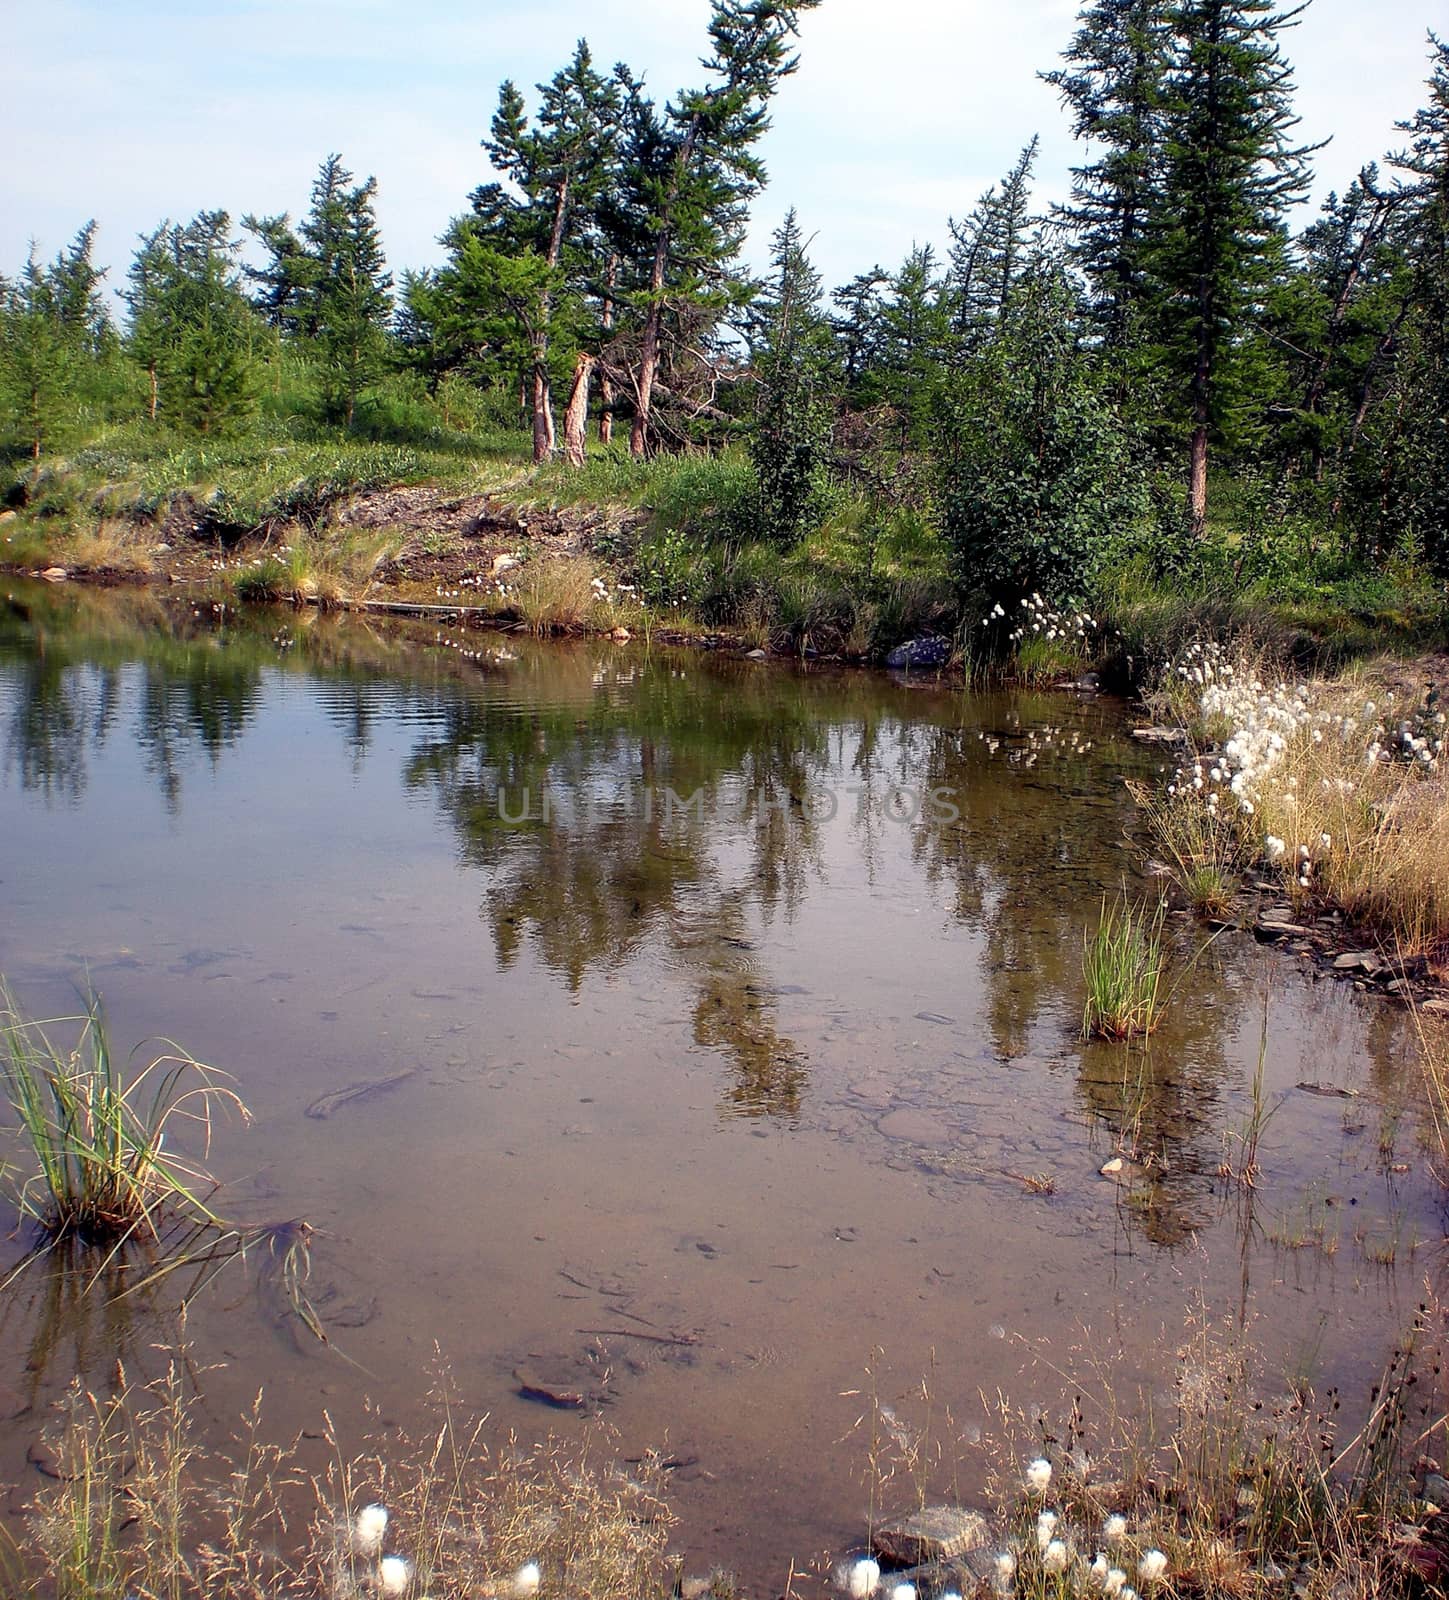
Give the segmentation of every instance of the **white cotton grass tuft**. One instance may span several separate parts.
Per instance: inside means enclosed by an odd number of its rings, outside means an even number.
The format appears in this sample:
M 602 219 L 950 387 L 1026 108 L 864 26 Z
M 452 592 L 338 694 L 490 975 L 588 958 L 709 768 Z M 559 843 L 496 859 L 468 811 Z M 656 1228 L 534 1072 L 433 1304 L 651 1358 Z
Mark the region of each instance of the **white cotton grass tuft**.
M 380 1557 L 389 1517 L 386 1507 L 379 1503 L 372 1503 L 361 1508 L 354 1517 L 350 1532 L 351 1552 L 360 1559 L 375 1559 Z
M 871 1558 L 862 1558 L 854 1563 L 849 1570 L 847 1587 L 852 1600 L 868 1600 L 879 1589 L 881 1574 L 879 1564 Z
M 890 1600 L 917 1600 L 917 1591 L 915 1585 L 907 1581 L 895 1583 L 890 1592 Z
M 537 1561 L 530 1561 L 519 1568 L 513 1576 L 511 1583 L 512 1593 L 516 1600 L 530 1600 L 538 1593 L 541 1582 L 541 1570 Z
M 1127 1581 L 1126 1574 L 1122 1569 L 1112 1568 L 1108 1571 L 1103 1585 L 1104 1593 L 1109 1596 L 1121 1596 Z
M 1089 1577 L 1096 1588 L 1104 1588 L 1110 1568 L 1106 1555 L 1098 1552 L 1089 1569 Z
M 1059 1575 L 1065 1572 L 1068 1564 L 1069 1554 L 1066 1543 L 1058 1538 L 1048 1543 L 1042 1553 L 1042 1565 L 1044 1572 L 1050 1575 Z
M 1153 1548 L 1144 1552 L 1138 1566 L 1138 1580 L 1144 1584 L 1152 1584 L 1157 1582 L 1165 1575 L 1168 1565 L 1168 1558 L 1161 1550 Z
M 390 1555 L 382 1558 L 379 1563 L 377 1581 L 379 1592 L 390 1600 L 397 1600 L 406 1594 L 411 1586 L 414 1572 L 413 1563 L 405 1557 Z
M 1044 1552 L 1053 1540 L 1058 1521 L 1057 1513 L 1048 1510 L 1040 1513 L 1037 1518 L 1036 1535 L 1038 1550 Z
M 994 1564 L 996 1578 L 1001 1584 L 1009 1583 L 1015 1575 L 1017 1565 L 1015 1555 L 1008 1551 L 997 1555 Z
M 1105 1542 L 1110 1546 L 1115 1546 L 1119 1544 L 1125 1539 L 1127 1532 L 1127 1519 L 1121 1514 L 1108 1515 L 1104 1522 L 1103 1531 Z
M 1028 1488 L 1034 1493 L 1043 1494 L 1050 1485 L 1052 1473 L 1051 1463 L 1045 1458 L 1037 1458 L 1029 1463 L 1025 1471 L 1025 1481 Z

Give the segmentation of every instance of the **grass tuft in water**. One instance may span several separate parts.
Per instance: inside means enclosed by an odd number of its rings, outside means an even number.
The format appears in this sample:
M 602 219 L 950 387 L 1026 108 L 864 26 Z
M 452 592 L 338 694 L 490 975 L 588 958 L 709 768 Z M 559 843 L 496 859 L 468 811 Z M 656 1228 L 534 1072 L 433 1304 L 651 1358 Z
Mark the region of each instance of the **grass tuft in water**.
M 168 1040 L 144 1041 L 124 1060 L 116 1059 L 98 995 L 89 992 L 80 1015 L 41 1022 L 24 1017 L 8 986 L 0 978 L 0 1080 L 39 1170 L 15 1188 L 20 1210 L 54 1239 L 74 1237 L 89 1245 L 114 1245 L 132 1239 L 157 1239 L 163 1216 L 179 1212 L 205 1224 L 218 1223 L 200 1193 L 216 1187 L 201 1164 L 166 1149 L 168 1135 L 183 1125 L 200 1130 L 203 1158 L 208 1151 L 214 1114 L 227 1107 L 250 1116 L 238 1095 L 221 1081 L 223 1076 Z M 48 1029 L 76 1028 L 75 1043 L 66 1049 L 53 1042 Z M 148 1046 L 162 1047 L 148 1057 Z
M 1122 1040 L 1149 1034 L 1155 1029 L 1161 1013 L 1159 993 L 1164 964 L 1162 933 L 1166 904 L 1160 901 L 1154 911 L 1131 902 L 1124 894 L 1110 905 L 1104 897 L 1096 929 L 1084 932 L 1083 969 L 1087 992 L 1082 1025 L 1083 1036 Z

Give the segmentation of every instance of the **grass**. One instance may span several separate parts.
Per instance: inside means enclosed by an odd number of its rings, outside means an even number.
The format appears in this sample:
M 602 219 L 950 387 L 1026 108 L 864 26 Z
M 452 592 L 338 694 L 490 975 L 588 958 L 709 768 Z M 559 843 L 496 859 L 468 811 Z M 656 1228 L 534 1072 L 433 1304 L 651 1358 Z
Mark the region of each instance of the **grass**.
M 1164 965 L 1163 938 L 1165 903 L 1160 901 L 1154 909 L 1131 903 L 1124 893 L 1110 905 L 1104 896 L 1097 925 L 1083 934 L 1083 971 L 1086 989 L 1082 1035 L 1120 1041 L 1149 1034 L 1156 1028 L 1162 1008 L 1159 995 Z
M 1221 894 L 1252 864 L 1276 877 L 1301 914 L 1333 906 L 1404 957 L 1449 963 L 1449 736 L 1432 688 L 1407 669 L 1382 662 L 1327 678 L 1287 680 L 1264 675 L 1261 661 L 1197 654 L 1176 667 L 1175 677 L 1192 685 L 1179 708 L 1196 740 L 1193 750 L 1164 788 L 1134 785 L 1133 794 L 1190 893 L 1195 879 L 1215 873 Z
M 388 1593 L 386 1581 L 407 1571 L 406 1592 L 444 1600 L 512 1594 L 512 1576 L 528 1562 L 539 1564 L 542 1595 L 582 1600 L 665 1600 L 678 1574 L 666 1551 L 674 1520 L 660 1494 L 661 1471 L 652 1457 L 633 1470 L 599 1456 L 598 1440 L 492 1452 L 481 1441 L 482 1421 L 464 1416 L 445 1376 L 434 1389 L 435 1424 L 421 1441 L 392 1433 L 357 1454 L 344 1449 L 329 1419 L 323 1423 L 331 1463 L 321 1472 L 304 1471 L 293 1449 L 266 1442 L 260 1395 L 246 1414 L 234 1446 L 222 1452 L 198 1444 L 203 1395 L 192 1386 L 197 1367 L 183 1350 L 152 1385 L 132 1383 L 121 1370 L 110 1393 L 72 1385 L 52 1434 L 59 1476 L 33 1494 L 12 1558 L 13 1575 L 6 1592 L 62 1600 L 119 1600 L 134 1595 L 179 1600 Z M 384 1556 L 408 1565 L 385 1567 Z
M 1060 1385 L 1060 1398 L 1017 1407 L 1004 1395 L 983 1398 L 991 1431 L 966 1434 L 986 1458 L 992 1541 L 980 1554 L 933 1576 L 933 1583 L 963 1594 L 1011 1596 L 1018 1600 L 1078 1600 L 1132 1589 L 1150 1600 L 1385 1600 L 1442 1593 L 1447 1560 L 1420 1495 L 1425 1450 L 1437 1457 L 1448 1419 L 1442 1306 L 1424 1302 L 1357 1408 L 1334 1388 L 1319 1392 L 1301 1372 L 1279 1385 L 1237 1321 L 1192 1314 L 1177 1343 L 1174 1381 L 1165 1397 L 1155 1380 L 1140 1378 L 1136 1358 L 1101 1332 L 1087 1332 L 1065 1357 L 1023 1338 L 1028 1380 L 1037 1395 Z M 958 1504 L 963 1464 L 947 1408 L 942 1430 L 874 1402 L 867 1457 L 873 1527 L 893 1501 L 920 1505 L 933 1492 Z M 880 1592 L 889 1595 L 897 1578 L 887 1573 Z
M 228 1107 L 247 1117 L 246 1107 L 217 1073 L 168 1040 L 150 1058 L 143 1043 L 123 1062 L 113 1050 L 98 996 L 90 993 L 80 1014 L 43 1023 L 24 1017 L 6 984 L 0 984 L 0 1080 L 39 1170 L 16 1191 L 20 1208 L 54 1240 L 73 1236 L 88 1244 L 112 1245 L 132 1239 L 156 1240 L 164 1214 L 179 1212 L 208 1223 L 217 1222 L 200 1191 L 215 1188 L 201 1164 L 165 1147 L 185 1125 L 200 1132 L 204 1155 L 208 1153 L 214 1113 Z M 59 1026 L 79 1029 L 73 1046 L 59 1048 L 46 1030 Z

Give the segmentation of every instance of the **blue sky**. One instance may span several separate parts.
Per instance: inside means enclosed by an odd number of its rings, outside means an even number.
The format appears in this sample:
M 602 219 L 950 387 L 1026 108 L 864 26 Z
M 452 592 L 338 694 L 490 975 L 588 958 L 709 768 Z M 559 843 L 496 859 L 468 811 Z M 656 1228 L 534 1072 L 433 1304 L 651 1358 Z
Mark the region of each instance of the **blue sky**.
M 15 271 L 33 238 L 51 256 L 89 216 L 100 221 L 98 255 L 121 280 L 138 232 L 220 205 L 234 213 L 303 210 L 316 163 L 334 149 L 358 175 L 376 174 L 384 241 L 394 269 L 436 261 L 436 236 L 488 170 L 480 144 L 504 76 L 528 87 L 560 66 L 583 34 L 603 63 L 626 59 L 660 97 L 697 78 L 709 0 L 154 0 L 4 0 L 7 81 L 0 102 L 0 146 L 12 152 L 0 181 L 0 271 Z M 962 215 L 1039 131 L 1038 200 L 1063 197 L 1075 151 L 1054 95 L 1034 74 L 1052 67 L 1074 28 L 1077 0 L 828 0 L 803 19 L 802 68 L 781 93 L 764 149 L 772 182 L 756 207 L 750 256 L 757 261 L 786 207 L 795 204 L 829 286 L 875 263 L 895 264 L 914 241 L 942 243 L 949 214 Z M 1286 45 L 1296 69 L 1304 140 L 1334 139 L 1318 157 L 1317 199 L 1399 141 L 1392 124 L 1423 103 L 1427 31 L 1440 7 L 1410 0 L 1315 0 Z

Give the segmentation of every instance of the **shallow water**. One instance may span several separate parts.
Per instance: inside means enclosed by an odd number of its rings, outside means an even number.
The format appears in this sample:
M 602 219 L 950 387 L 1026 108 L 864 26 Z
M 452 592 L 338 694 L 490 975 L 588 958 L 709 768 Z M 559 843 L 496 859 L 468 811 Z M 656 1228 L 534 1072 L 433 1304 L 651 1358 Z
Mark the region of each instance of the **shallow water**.
M 162 1032 L 233 1074 L 256 1122 L 224 1126 L 212 1152 L 227 1215 L 254 1223 L 304 1217 L 317 1227 L 313 1289 L 340 1356 L 314 1343 L 247 1272 L 225 1275 L 190 1303 L 187 1327 L 218 1439 L 260 1385 L 278 1435 L 317 1427 L 322 1406 L 356 1438 L 369 1395 L 389 1422 L 419 1419 L 435 1347 L 498 1434 L 575 1433 L 592 1421 L 521 1397 L 516 1369 L 593 1392 L 625 1455 L 665 1445 L 690 1566 L 722 1561 L 762 1588 L 864 1531 L 864 1389 L 906 1414 L 923 1375 L 964 1434 L 982 1423 L 981 1392 L 1046 1403 L 1049 1386 L 1027 1343 L 1059 1360 L 1087 1326 L 1124 1342 L 1131 1377 L 1165 1392 L 1188 1313 L 1253 1318 L 1272 1375 L 1291 1367 L 1364 1392 L 1411 1309 L 1443 1220 L 1413 1111 L 1412 1045 L 1401 1014 L 1232 933 L 1214 941 L 1181 918 L 1171 923 L 1181 981 L 1148 1053 L 1079 1041 L 1081 936 L 1104 894 L 1148 888 L 1123 776 L 1151 776 L 1162 758 L 1131 743 L 1123 706 L 1069 695 L 977 694 L 861 673 L 278 613 L 253 616 L 14 585 L 0 612 L 0 968 L 33 1014 L 68 1010 L 88 972 L 121 1044 Z M 25 1484 L 24 1448 L 73 1371 L 96 1375 L 173 1335 L 160 1295 L 113 1305 L 32 1271 L 0 1299 L 0 1384 L 34 1408 L 0 1427 L 0 1478 Z M 1266 1124 L 1259 1187 L 1248 1195 L 1216 1174 L 1248 1120 L 1266 1008 Z M 1161 1180 L 1124 1190 L 1098 1173 L 1125 1129 L 1166 1163 Z M 390 1087 L 309 1117 L 330 1092 L 407 1073 Z

